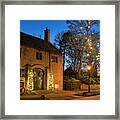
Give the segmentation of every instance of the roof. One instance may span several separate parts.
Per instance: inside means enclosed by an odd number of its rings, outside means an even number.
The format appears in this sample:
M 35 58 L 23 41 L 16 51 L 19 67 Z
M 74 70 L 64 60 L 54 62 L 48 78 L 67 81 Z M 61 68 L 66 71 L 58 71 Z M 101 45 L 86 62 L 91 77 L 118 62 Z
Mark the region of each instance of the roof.
M 20 45 L 23 46 L 21 45 L 25 46 L 37 49 L 38 50 L 46 51 L 49 52 L 57 54 L 60 53 L 61 55 L 61 51 L 58 49 L 48 41 L 46 40 L 44 40 L 40 38 L 34 36 L 21 32 L 20 33 Z

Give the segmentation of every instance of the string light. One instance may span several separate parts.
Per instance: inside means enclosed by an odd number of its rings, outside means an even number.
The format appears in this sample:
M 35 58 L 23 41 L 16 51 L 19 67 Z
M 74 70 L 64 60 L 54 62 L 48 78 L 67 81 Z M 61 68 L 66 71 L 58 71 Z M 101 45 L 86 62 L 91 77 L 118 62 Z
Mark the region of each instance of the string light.
M 89 26 L 90 24 L 90 19 L 88 22 Z
M 89 54 L 86 55 L 89 56 Z
M 83 27 L 80 27 L 81 30 Z
M 87 39 L 87 37 L 84 38 Z
M 90 47 L 91 50 L 94 48 Z
M 88 30 L 90 27 L 91 26 L 88 26 Z

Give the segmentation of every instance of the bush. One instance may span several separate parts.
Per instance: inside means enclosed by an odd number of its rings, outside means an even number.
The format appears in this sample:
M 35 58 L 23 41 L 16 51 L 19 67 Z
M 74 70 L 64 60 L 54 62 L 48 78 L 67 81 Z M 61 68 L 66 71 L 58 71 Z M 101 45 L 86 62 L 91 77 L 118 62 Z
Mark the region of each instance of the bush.
M 82 83 L 87 84 L 87 85 L 90 84 L 99 84 L 100 82 L 98 78 L 94 77 L 84 76 L 84 79 L 82 79 Z
M 84 75 L 78 74 L 77 73 L 76 77 L 77 80 L 81 80 L 84 79 Z

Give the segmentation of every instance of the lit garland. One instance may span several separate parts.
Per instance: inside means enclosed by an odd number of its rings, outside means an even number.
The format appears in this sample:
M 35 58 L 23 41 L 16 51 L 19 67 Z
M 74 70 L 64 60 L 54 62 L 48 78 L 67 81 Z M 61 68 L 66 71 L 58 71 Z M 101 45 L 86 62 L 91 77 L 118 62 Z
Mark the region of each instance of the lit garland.
M 50 67 L 49 78 L 49 90 L 54 91 L 54 83 L 53 76 L 52 67 L 52 63 Z
M 30 71 L 29 69 L 28 76 L 27 89 L 29 90 L 33 90 L 33 70 L 31 69 Z

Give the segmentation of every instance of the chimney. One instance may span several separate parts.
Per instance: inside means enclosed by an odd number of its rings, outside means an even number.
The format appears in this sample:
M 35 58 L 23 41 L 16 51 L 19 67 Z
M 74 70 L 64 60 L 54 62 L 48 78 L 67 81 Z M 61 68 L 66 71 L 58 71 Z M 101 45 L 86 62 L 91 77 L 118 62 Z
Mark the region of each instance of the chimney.
M 51 30 L 47 29 L 47 26 L 46 29 L 44 31 L 44 40 L 51 42 L 50 41 L 50 31 Z

